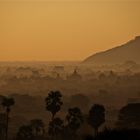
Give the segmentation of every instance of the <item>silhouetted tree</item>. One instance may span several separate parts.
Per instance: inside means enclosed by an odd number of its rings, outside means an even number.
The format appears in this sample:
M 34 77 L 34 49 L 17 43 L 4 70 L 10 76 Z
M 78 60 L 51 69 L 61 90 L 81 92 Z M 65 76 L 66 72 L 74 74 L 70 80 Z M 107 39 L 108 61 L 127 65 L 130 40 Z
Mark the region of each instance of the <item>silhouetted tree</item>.
M 45 126 L 42 120 L 38 119 L 34 119 L 33 121 L 32 119 L 30 124 L 32 128 L 32 130 L 35 134 L 36 137 L 40 135 L 42 135 L 43 136 L 45 132 Z
M 122 127 L 131 128 L 140 128 L 140 103 L 132 103 L 134 104 L 129 104 L 122 108 L 119 113 L 119 118 L 118 125 Z
M 49 96 L 45 99 L 46 103 L 46 109 L 52 113 L 52 120 L 53 120 L 55 115 L 61 108 L 62 104 L 63 104 L 61 100 L 62 96 L 60 92 L 58 91 L 52 91 L 47 95 Z
M 13 98 L 5 97 L 4 97 L 2 101 L 2 106 L 5 108 L 6 112 L 6 138 L 5 139 L 7 140 L 8 138 L 8 132 L 9 120 L 9 116 L 11 109 L 11 105 L 12 107 L 15 103 L 14 99 Z
M 70 108 L 68 111 L 68 113 L 66 117 L 67 122 L 67 126 L 66 126 L 70 131 L 70 133 L 71 131 L 73 136 L 76 135 L 77 130 L 81 127 L 81 125 L 83 122 L 83 116 L 81 110 L 79 108 L 75 107 L 76 108 Z
M 17 139 L 20 140 L 31 140 L 33 138 L 33 134 L 31 125 L 24 125 L 20 127 L 17 134 Z
M 105 109 L 103 105 L 95 104 L 96 105 L 92 106 L 89 112 L 88 120 L 89 124 L 93 127 L 95 131 L 95 135 L 97 135 L 98 131 L 98 129 L 105 121 Z
M 57 135 L 57 137 L 61 135 L 64 127 L 63 120 L 62 120 L 59 118 L 54 118 L 49 124 L 48 132 L 49 136 L 53 137 L 54 139 Z

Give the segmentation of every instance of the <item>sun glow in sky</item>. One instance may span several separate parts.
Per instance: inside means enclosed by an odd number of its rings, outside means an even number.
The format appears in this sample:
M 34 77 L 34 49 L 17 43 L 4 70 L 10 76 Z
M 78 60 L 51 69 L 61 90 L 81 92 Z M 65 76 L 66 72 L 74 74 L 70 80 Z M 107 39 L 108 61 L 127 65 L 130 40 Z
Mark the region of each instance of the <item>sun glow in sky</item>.
M 99 51 L 105 50 L 122 44 L 140 34 L 140 0 L 73 0 L 9 0 L 0 0 L 0 61 L 12 61 L 17 60 L 21 61 L 28 60 L 54 61 L 65 60 L 82 60 L 88 56 Z

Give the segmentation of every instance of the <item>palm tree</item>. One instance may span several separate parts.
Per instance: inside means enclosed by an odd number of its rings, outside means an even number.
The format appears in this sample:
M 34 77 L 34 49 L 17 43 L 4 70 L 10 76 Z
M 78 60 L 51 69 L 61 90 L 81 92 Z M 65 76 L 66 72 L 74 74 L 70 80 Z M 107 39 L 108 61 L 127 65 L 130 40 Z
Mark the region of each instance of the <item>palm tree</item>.
M 8 132 L 9 120 L 9 116 L 11 109 L 11 105 L 12 107 L 15 103 L 14 99 L 13 98 L 5 97 L 4 97 L 2 101 L 2 106 L 5 108 L 6 112 L 6 132 L 5 139 L 7 140 L 8 138 Z
M 45 126 L 42 120 L 38 119 L 33 119 L 35 120 L 31 120 L 30 124 L 32 128 L 32 129 L 35 133 L 35 135 L 36 137 L 40 135 L 40 134 L 44 135 L 45 131 Z
M 89 112 L 88 120 L 89 124 L 93 127 L 95 131 L 95 135 L 99 134 L 98 133 L 98 129 L 105 121 L 105 109 L 103 105 L 95 104 L 96 105 L 92 106 Z
M 53 120 L 56 114 L 61 108 L 62 104 L 63 104 L 61 100 L 62 96 L 60 92 L 58 91 L 52 91 L 47 95 L 49 96 L 45 99 L 46 103 L 46 109 L 52 113 L 52 120 Z

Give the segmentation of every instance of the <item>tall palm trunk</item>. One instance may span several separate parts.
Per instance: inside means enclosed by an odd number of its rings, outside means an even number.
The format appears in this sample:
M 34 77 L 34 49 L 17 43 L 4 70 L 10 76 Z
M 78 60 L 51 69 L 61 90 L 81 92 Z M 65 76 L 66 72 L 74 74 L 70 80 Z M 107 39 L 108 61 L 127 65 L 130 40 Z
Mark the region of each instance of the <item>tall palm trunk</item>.
M 52 114 L 52 118 L 51 118 L 53 122 L 55 115 L 56 114 Z
M 95 134 L 95 138 L 98 134 L 98 128 L 95 128 L 94 132 Z
M 7 108 L 6 113 L 6 129 L 5 140 L 8 140 L 8 132 L 9 120 L 9 116 L 10 110 L 11 109 Z
M 0 130 L 0 139 L 2 139 L 2 130 Z M 1 128 L 0 127 L 0 129 L 1 129 Z

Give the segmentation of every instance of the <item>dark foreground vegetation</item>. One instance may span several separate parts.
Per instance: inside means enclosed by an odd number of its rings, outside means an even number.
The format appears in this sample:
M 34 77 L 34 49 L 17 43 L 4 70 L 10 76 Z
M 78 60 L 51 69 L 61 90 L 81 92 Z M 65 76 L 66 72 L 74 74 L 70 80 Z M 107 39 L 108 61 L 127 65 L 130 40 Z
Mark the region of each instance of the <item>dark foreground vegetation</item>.
M 19 127 L 15 133 L 12 133 L 10 123 L 14 118 L 10 117 L 13 108 L 16 103 L 15 99 L 10 96 L 2 96 L 0 101 L 1 105 L 0 122 L 0 140 L 83 140 L 81 139 L 90 140 L 116 140 L 120 139 L 131 140 L 140 140 L 140 103 L 129 104 L 123 107 L 119 112 L 118 120 L 116 123 L 116 128 L 112 129 L 108 129 L 108 126 L 104 123 L 106 123 L 106 109 L 104 105 L 98 104 L 94 104 L 90 107 L 88 112 L 84 112 L 78 107 L 72 107 L 67 110 L 66 114 L 60 115 L 63 106 L 66 106 L 63 102 L 63 98 L 62 94 L 58 91 L 51 91 L 45 99 L 45 103 L 46 111 L 50 112 L 51 118 L 47 117 L 44 119 L 48 120 L 49 118 L 49 122 L 47 125 L 43 120 L 39 118 L 35 118 L 26 123 L 24 123 Z M 83 133 L 87 128 L 87 126 L 90 127 L 90 131 L 89 136 Z
M 127 130 L 126 128 L 126 130 L 124 129 L 120 130 L 105 130 L 97 135 L 96 137 L 91 136 L 87 136 L 86 135 L 85 140 L 122 140 L 120 139 L 125 140 L 139 140 L 140 138 L 140 130 L 132 129 Z

